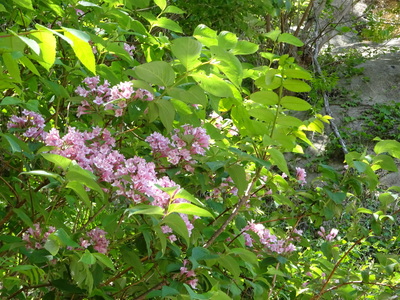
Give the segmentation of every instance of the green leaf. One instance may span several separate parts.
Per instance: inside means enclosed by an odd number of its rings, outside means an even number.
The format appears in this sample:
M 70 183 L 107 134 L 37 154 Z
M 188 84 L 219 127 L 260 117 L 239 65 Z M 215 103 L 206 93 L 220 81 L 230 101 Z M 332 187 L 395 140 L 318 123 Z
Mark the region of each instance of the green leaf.
M 279 42 L 283 42 L 289 44 L 299 47 L 302 47 L 304 44 L 301 40 L 294 36 L 288 33 L 284 33 L 280 34 L 277 41 Z
M 227 169 L 227 171 L 229 175 L 233 180 L 238 190 L 238 195 L 243 195 L 248 185 L 248 184 L 244 167 L 239 165 L 234 165 Z
M 33 227 L 33 223 L 32 221 L 24 211 L 20 208 L 13 208 L 14 213 L 28 226 L 31 227 Z
M 182 29 L 178 23 L 172 20 L 165 17 L 160 17 L 162 18 L 159 18 L 154 22 L 151 23 L 152 26 L 154 26 L 167 29 L 178 33 L 183 33 Z
M 13 58 L 11 54 L 7 52 L 6 52 L 2 54 L 3 61 L 7 69 L 7 70 L 14 81 L 19 82 L 19 83 L 22 82 L 20 75 L 20 72 L 17 61 Z
M 194 215 L 202 217 L 209 217 L 213 218 L 212 214 L 208 211 L 204 209 L 190 203 L 173 203 L 168 206 L 168 212 L 166 213 L 170 214 L 174 212 L 187 214 L 190 215 Z
M 66 246 L 75 247 L 79 247 L 79 244 L 78 244 L 70 238 L 70 237 L 63 228 L 60 228 L 55 232 L 53 234 L 58 237 L 61 243 Z
M 86 192 L 84 185 L 77 181 L 70 181 L 66 186 L 66 188 L 72 189 L 79 197 L 84 203 L 88 209 L 89 208 L 91 207 L 91 202 L 88 195 L 87 190 Z
M 378 154 L 384 153 L 386 152 L 396 158 L 400 158 L 400 144 L 398 141 L 392 140 L 385 140 L 377 143 L 374 148 L 375 153 Z
M 276 42 L 281 33 L 282 32 L 279 29 L 275 30 L 269 32 L 263 35 L 266 37 L 270 39 L 275 42 Z
M 52 67 L 55 61 L 56 55 L 56 39 L 53 33 L 49 31 L 39 30 L 41 31 L 34 32 L 30 35 L 37 41 L 39 46 L 41 50 L 40 55 L 36 56 L 33 56 L 34 59 L 38 60 L 39 64 L 41 65 L 48 70 Z
M 94 74 L 96 74 L 96 70 L 95 57 L 93 53 L 91 45 L 89 43 L 90 38 L 87 34 L 82 31 L 70 28 L 62 27 L 64 30 L 64 35 L 74 43 L 71 46 L 75 54 L 80 61 L 88 70 Z
M 291 96 L 284 96 L 281 100 L 280 104 L 285 108 L 292 110 L 299 111 L 305 111 L 310 109 L 313 107 L 307 102 L 297 97 Z
M 259 45 L 246 41 L 238 41 L 234 49 L 231 50 L 231 52 L 235 55 L 247 55 L 252 54 L 258 51 L 259 47 Z
M 206 206 L 199 200 L 190 193 L 184 189 L 181 188 L 175 195 L 174 198 L 177 199 L 181 198 L 189 201 L 194 204 L 195 204 L 199 206 L 204 206 L 202 207 Z
M 268 123 L 272 122 L 275 118 L 275 116 L 272 110 L 267 108 L 255 108 L 253 109 L 249 109 L 248 111 L 249 115 L 258 119 L 259 120 L 264 121 Z
M 159 99 L 161 100 L 155 102 L 156 106 L 158 107 L 159 115 L 161 121 L 165 128 L 166 128 L 167 132 L 171 132 L 173 123 L 175 116 L 175 109 L 173 105 L 170 101 L 162 99 Z
M 92 265 L 96 263 L 96 257 L 91 253 L 87 250 L 85 250 L 85 252 L 82 256 L 78 262 L 81 262 L 88 265 Z
M 171 51 L 179 60 L 185 67 L 188 70 L 192 69 L 196 67 L 202 63 L 198 59 L 200 56 L 202 48 L 202 44 L 196 40 L 192 38 L 187 37 L 184 37 L 173 40 L 171 44 Z
M 168 214 L 163 220 L 161 224 L 165 224 L 169 226 L 176 233 L 184 239 L 186 245 L 188 246 L 190 242 L 189 237 L 189 235 L 187 227 L 183 219 L 177 214 Z
M 215 46 L 211 46 L 210 49 L 214 60 L 213 64 L 222 72 L 226 75 L 228 79 L 238 87 L 241 85 L 243 74 L 242 66 L 240 62 L 237 57 L 230 53 L 220 48 Z
M 27 56 L 24 56 L 20 58 L 19 61 L 34 74 L 38 76 L 41 76 L 39 72 L 36 67 Z
M 381 154 L 376 156 L 374 156 L 372 161 L 373 163 L 372 168 L 374 171 L 379 169 L 383 169 L 389 171 L 397 172 L 398 170 L 397 166 L 394 161 L 392 157 L 387 155 Z
M 311 88 L 308 84 L 303 81 L 294 79 L 287 79 L 283 81 L 283 87 L 288 90 L 294 92 L 308 92 L 312 89 Z
M 201 24 L 196 27 L 194 31 L 193 36 L 203 44 L 208 47 L 213 46 L 217 46 L 218 44 L 217 36 L 217 32 L 202 24 Z
M 13 97 L 4 97 L 0 103 L 1 106 L 8 105 L 18 105 L 24 103 L 24 102 L 17 98 Z
M 357 210 L 357 214 L 358 213 L 373 214 L 374 213 L 370 210 L 366 208 L 360 207 L 362 208 L 358 208 Z
M 232 248 L 234 249 L 230 249 L 229 252 L 231 254 L 237 255 L 241 257 L 243 261 L 248 262 L 251 264 L 256 265 L 258 265 L 258 259 L 256 255 L 252 252 L 246 249 L 242 248 Z
M 101 253 L 92 253 L 92 254 L 95 258 L 97 260 L 104 264 L 107 267 L 115 271 L 115 268 L 111 259 L 107 256 Z
M 229 255 L 221 255 L 218 260 L 219 263 L 222 268 L 227 270 L 228 271 L 236 278 L 238 278 L 239 277 L 241 272 L 240 269 L 239 265 L 236 259 L 235 259 Z
M 259 91 L 250 95 L 250 99 L 255 102 L 266 105 L 274 105 L 278 104 L 279 100 L 279 98 L 277 94 L 275 92 L 271 91 Z
M 164 215 L 164 211 L 161 207 L 157 206 L 142 204 L 138 204 L 140 205 L 136 205 L 132 208 L 129 208 L 124 211 L 129 214 L 127 216 L 139 214 L 152 215 Z
M 236 35 L 236 34 L 227 31 L 224 31 L 220 32 L 217 38 L 218 42 L 218 47 L 225 50 L 233 49 L 237 45 L 238 39 Z
M 61 182 L 62 182 L 62 179 L 60 175 L 55 173 L 50 172 L 42 170 L 34 170 L 32 171 L 26 172 L 22 172 L 19 174 L 31 175 L 35 175 L 47 177 L 53 178 Z
M 211 73 L 212 74 L 207 75 L 204 71 L 200 71 L 191 75 L 200 86 L 202 88 L 207 92 L 218 97 L 233 97 L 233 93 L 229 83 L 225 81 L 216 75 Z
M 50 234 L 47 239 L 45 243 L 44 247 L 51 255 L 55 256 L 58 252 L 60 248 L 60 242 L 57 236 L 55 236 L 52 234 Z
M 341 204 L 346 198 L 346 193 L 340 192 L 331 192 L 330 190 L 326 189 L 326 191 L 330 199 L 331 199 L 337 204 Z
M 164 10 L 165 9 L 167 5 L 167 1 L 165 0 L 154 0 L 155 4 L 159 7 L 160 7 L 161 10 Z
M 286 69 L 284 72 L 286 77 L 292 78 L 303 79 L 307 80 L 311 80 L 312 79 L 312 75 L 308 72 L 304 70 L 296 69 Z
M 15 35 L 28 46 L 31 50 L 38 55 L 40 55 L 40 51 L 41 52 L 39 44 L 34 40 L 31 39 L 24 36 L 17 35 L 17 34 L 10 30 L 10 32 L 11 32 Z
M 175 73 L 173 69 L 167 62 L 161 61 L 155 61 L 147 63 L 135 67 L 134 72 L 136 73 L 137 77 L 149 83 L 154 84 L 165 87 L 171 86 L 175 80 Z
M 203 106 L 204 107 L 206 107 L 207 103 L 207 97 L 203 89 L 199 86 L 195 85 L 191 87 L 190 86 L 189 90 L 185 90 L 180 88 L 176 88 L 168 89 L 168 94 L 172 97 L 182 101 L 186 103 L 195 104 L 199 104 Z
M 65 171 L 69 168 L 72 163 L 72 160 L 57 154 L 45 153 L 41 153 L 41 156 L 47 160 L 53 163 L 58 167 L 60 167 Z
M 96 181 L 96 177 L 89 171 L 84 169 L 77 165 L 72 165 L 66 174 L 66 178 L 71 181 L 77 181 L 81 184 L 83 184 L 87 187 L 98 192 L 100 196 L 104 199 L 104 192 Z
M 34 10 L 32 5 L 32 1 L 30 0 L 13 0 L 13 1 L 16 5 L 29 10 Z
M 286 160 L 282 152 L 274 148 L 272 148 L 267 151 L 271 156 L 271 158 L 274 164 L 276 164 L 281 171 L 287 174 L 289 174 L 289 170 L 288 169 Z
M 186 12 L 181 9 L 175 6 L 171 5 L 167 6 L 163 13 L 168 13 L 179 14 L 183 14 Z

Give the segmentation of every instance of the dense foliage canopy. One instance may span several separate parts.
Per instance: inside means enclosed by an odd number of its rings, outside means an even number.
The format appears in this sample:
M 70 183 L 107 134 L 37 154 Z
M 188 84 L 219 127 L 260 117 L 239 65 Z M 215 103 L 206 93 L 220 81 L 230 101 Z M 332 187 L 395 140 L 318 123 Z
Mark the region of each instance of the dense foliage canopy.
M 396 161 L 400 158 L 400 143 L 394 140 L 377 140 L 374 152 L 346 153 L 344 165 L 336 168 L 325 164 L 310 166 L 303 163 L 304 151 L 313 146 L 310 135 L 322 134 L 331 117 L 317 113 L 306 97 L 315 75 L 297 63 L 284 49 L 299 49 L 305 44 L 282 27 L 262 34 L 268 48 L 226 30 L 222 19 L 204 26 L 196 16 L 196 10 L 212 10 L 215 1 L 203 1 L 198 7 L 191 1 L 141 0 L 69 1 L 53 0 L 13 0 L 0 4 L 0 85 L 2 93 L 0 123 L 0 293 L 2 299 L 356 299 L 387 299 L 398 294 L 400 281 L 398 186 L 385 187 L 380 184 L 379 174 L 397 171 Z M 296 10 L 305 13 L 311 1 L 271 1 L 227 1 L 227 8 L 241 3 L 240 9 L 249 10 L 249 15 L 233 15 L 244 22 L 261 7 L 273 18 Z M 318 173 L 311 181 L 306 175 L 311 172 Z M 193 13 L 185 18 L 188 5 Z M 248 62 L 266 62 L 257 65 Z

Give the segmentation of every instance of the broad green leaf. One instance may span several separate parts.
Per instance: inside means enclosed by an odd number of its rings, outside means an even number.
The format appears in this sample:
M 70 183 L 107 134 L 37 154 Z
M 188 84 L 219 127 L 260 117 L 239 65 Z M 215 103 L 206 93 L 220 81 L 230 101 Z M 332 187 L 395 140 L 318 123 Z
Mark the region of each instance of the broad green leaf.
M 167 1 L 165 0 L 154 0 L 155 4 L 159 7 L 160 7 L 161 10 L 164 10 L 165 9 L 167 5 Z
M 45 68 L 48 70 L 52 67 L 55 61 L 56 53 L 56 39 L 52 32 L 48 31 L 41 30 L 31 34 L 31 36 L 35 38 L 37 41 L 39 45 L 41 50 L 40 55 L 35 58 L 35 56 L 32 57 L 36 59 L 37 59 L 39 63 L 40 64 Z
M 20 72 L 17 61 L 12 57 L 11 53 L 6 52 L 2 54 L 3 61 L 7 70 L 14 81 L 18 82 L 22 82 L 20 74 Z
M 256 118 L 261 121 L 265 121 L 265 122 L 269 123 L 274 121 L 275 116 L 274 112 L 270 109 L 266 108 L 264 108 L 258 107 L 260 108 L 256 108 L 250 109 L 248 111 L 249 115 Z
M 152 25 L 157 27 L 164 28 L 170 30 L 174 32 L 181 33 L 183 32 L 182 29 L 178 23 L 172 20 L 165 17 L 161 17 L 156 20 L 156 21 L 151 23 Z
M 34 74 L 38 76 L 41 76 L 39 72 L 36 67 L 27 56 L 24 56 L 20 58 L 19 61 Z
M 17 98 L 13 97 L 5 97 L 1 100 L 0 105 L 0 106 L 7 105 L 18 105 L 24 103 L 24 102 Z
M 206 46 L 208 47 L 213 46 L 217 46 L 218 44 L 217 36 L 217 32 L 202 24 L 199 24 L 195 29 L 193 35 L 196 39 Z
M 183 14 L 186 12 L 181 9 L 175 6 L 171 5 L 169 5 L 169 7 L 168 5 L 164 11 L 164 13 Z
M 230 51 L 235 55 L 247 55 L 252 54 L 258 51 L 259 47 L 259 45 L 246 41 L 238 41 L 235 47 Z
M 72 240 L 65 230 L 61 228 L 60 228 L 55 232 L 53 234 L 58 237 L 61 243 L 66 246 L 75 247 L 79 247 L 79 244 Z
M 82 256 L 78 262 L 81 262 L 88 265 L 92 265 L 96 263 L 96 257 L 91 253 L 87 250 L 85 250 L 85 252 Z
M 189 90 L 185 90 L 180 88 L 176 88 L 168 89 L 168 94 L 172 97 L 182 101 L 186 103 L 195 104 L 199 104 L 203 106 L 204 107 L 206 107 L 207 103 L 207 97 L 204 90 L 199 86 L 195 85 L 191 87 L 190 86 Z
M 77 165 L 71 165 L 69 169 L 66 174 L 66 179 L 67 179 L 71 181 L 78 181 L 82 184 L 83 184 L 87 187 L 98 192 L 101 197 L 104 198 L 104 193 L 100 186 L 99 185 L 96 180 L 96 177 L 89 171 L 84 169 Z
M 377 143 L 374 148 L 375 153 L 378 154 L 384 153 L 386 152 L 396 158 L 400 158 L 400 142 L 393 140 L 385 140 Z
M 7 11 L 3 4 L 0 4 L 0 12 L 7 12 Z
M 223 32 L 220 32 L 217 38 L 218 42 L 218 47 L 224 50 L 234 49 L 238 42 L 238 38 L 237 37 L 234 33 L 226 31 L 221 31 Z
M 66 186 L 66 188 L 72 189 L 79 197 L 83 202 L 86 206 L 88 208 L 92 207 L 91 206 L 91 202 L 89 198 L 89 196 L 86 190 L 85 189 L 84 185 L 77 181 L 70 181 Z
M 197 294 L 197 293 L 193 291 L 191 287 L 185 283 L 183 284 L 187 291 L 190 297 L 190 299 L 205 299 L 209 300 L 209 296 L 204 294 Z
M 28 9 L 30 10 L 34 10 L 32 5 L 32 1 L 30 0 L 13 0 L 14 3 L 18 6 L 22 8 Z
M 213 218 L 212 214 L 208 211 L 204 209 L 190 203 L 174 203 L 169 205 L 168 210 L 168 214 L 170 214 L 174 212 L 187 214 L 190 215 L 194 215 L 204 217 L 209 217 Z
M 59 37 L 65 41 L 70 45 L 73 45 L 73 41 L 68 38 L 64 35 L 60 33 L 57 31 L 51 29 L 47 27 L 43 26 L 39 24 L 36 24 L 35 27 L 39 30 L 43 31 L 47 31 Z M 32 32 L 31 34 L 33 34 Z
M 9 30 L 12 34 L 16 36 L 29 47 L 32 51 L 38 55 L 40 54 L 40 48 L 37 42 L 36 41 L 29 38 L 25 36 L 19 35 L 11 30 Z
M 288 90 L 294 92 L 308 92 L 312 89 L 311 88 L 306 82 L 300 80 L 292 79 L 287 79 L 283 81 L 283 87 Z
M 203 72 L 205 71 L 201 71 L 191 75 L 192 76 L 198 84 L 199 83 L 200 87 L 211 94 L 220 97 L 233 97 L 233 93 L 229 83 L 212 73 L 208 75 Z
M 200 57 L 202 46 L 202 44 L 196 40 L 192 38 L 187 37 L 184 37 L 173 40 L 171 44 L 171 51 L 179 60 L 185 67 L 188 70 L 192 69 L 196 67 L 202 63 L 197 59 Z
M 259 91 L 250 95 L 250 99 L 255 102 L 266 105 L 274 105 L 278 104 L 279 100 L 279 98 L 277 94 L 275 92 L 271 91 Z
M 231 254 L 237 255 L 241 257 L 243 261 L 248 262 L 251 264 L 256 265 L 258 265 L 258 259 L 256 255 L 252 252 L 246 249 L 242 248 L 232 248 L 234 249 L 230 249 L 229 252 Z
M 277 124 L 287 126 L 299 127 L 303 125 L 305 124 L 299 119 L 295 117 L 287 115 L 278 115 Z
M 279 36 L 280 36 L 281 32 L 281 31 L 277 29 L 278 30 L 274 30 L 269 32 L 263 35 L 266 37 L 270 39 L 275 42 L 277 41 Z
M 160 120 L 166 129 L 168 133 L 171 131 L 173 127 L 172 127 L 175 116 L 175 109 L 173 105 L 170 101 L 162 99 L 159 99 L 161 100 L 155 102 L 158 108 Z
M 24 212 L 22 208 L 13 208 L 14 213 L 28 226 L 31 227 L 33 227 L 33 223 L 30 217 Z
M 340 192 L 331 192 L 330 190 L 326 189 L 325 190 L 329 197 L 331 199 L 337 204 L 341 204 L 346 198 L 346 193 Z
M 290 78 L 295 78 L 300 79 L 311 80 L 312 78 L 311 74 L 308 72 L 304 70 L 296 69 L 286 69 L 284 73 L 286 74 L 284 75 Z
M 231 274 L 234 278 L 238 278 L 241 272 L 240 269 L 239 265 L 236 259 L 229 255 L 221 255 L 218 260 L 219 263 L 222 268 L 225 269 L 231 273 Z
M 21 174 L 30 175 L 34 175 L 48 177 L 53 178 L 61 182 L 62 180 L 61 176 L 58 174 L 42 170 L 31 170 L 33 171 L 23 172 L 19 173 Z
M 168 214 L 163 220 L 161 224 L 165 224 L 169 226 L 176 233 L 184 239 L 186 245 L 188 246 L 190 242 L 189 239 L 189 235 L 187 227 L 183 219 L 177 214 Z
M 357 210 L 357 214 L 358 213 L 373 214 L 373 212 L 369 209 L 361 207 L 362 208 L 358 208 Z
M 136 73 L 137 77 L 149 83 L 154 84 L 165 87 L 171 86 L 175 80 L 175 73 L 173 69 L 167 62 L 161 61 L 155 61 L 147 63 L 135 67 L 134 72 Z
M 278 42 L 282 42 L 293 45 L 298 47 L 302 47 L 304 44 L 301 40 L 294 36 L 288 33 L 284 33 L 280 34 L 277 40 Z
M 51 255 L 55 256 L 58 252 L 60 248 L 61 244 L 58 237 L 52 234 L 50 234 L 47 239 L 44 246 L 45 249 L 50 252 Z
M 282 152 L 274 148 L 272 148 L 267 151 L 271 156 L 272 162 L 276 165 L 277 165 L 279 169 L 283 172 L 287 174 L 289 174 L 289 170 L 288 169 L 286 160 Z
M 72 160 L 63 156 L 57 154 L 45 153 L 41 153 L 42 156 L 47 160 L 53 163 L 58 167 L 60 167 L 65 171 L 69 168 L 72 163 Z
M 285 108 L 288 109 L 298 111 L 305 111 L 311 109 L 312 107 L 309 103 L 304 100 L 297 97 L 291 96 L 284 96 L 281 100 L 280 104 Z
M 74 29 L 63 27 L 64 31 L 64 35 L 74 43 L 71 46 L 75 54 L 80 61 L 88 70 L 94 74 L 96 74 L 95 56 L 94 56 L 91 45 L 89 43 L 90 38 L 85 32 Z
M 136 205 L 132 208 L 129 208 L 124 211 L 129 214 L 127 216 L 139 214 L 152 215 L 164 215 L 164 211 L 161 207 L 157 206 L 141 204 L 140 205 Z
M 388 171 L 397 172 L 398 170 L 398 168 L 394 161 L 392 157 L 387 155 L 381 154 L 376 156 L 374 156 L 372 161 L 373 163 L 372 168 L 374 171 L 379 169 L 383 169 Z
M 226 75 L 228 79 L 238 87 L 241 85 L 243 74 L 242 66 L 240 62 L 237 57 L 230 53 L 220 48 L 215 46 L 211 46 L 210 48 L 213 58 L 213 64 L 222 72 Z
M 17 153 L 22 151 L 20 144 L 20 143 L 19 139 L 15 136 L 11 134 L 6 134 L 0 133 L 0 136 L 4 137 L 7 141 L 9 144 L 11 148 L 11 152 L 13 153 Z
M 250 161 L 252 161 L 259 164 L 260 166 L 264 166 L 267 170 L 268 169 L 271 167 L 271 163 L 269 161 L 265 161 L 258 158 L 254 156 L 244 152 L 236 148 L 230 147 L 229 150 L 237 155 L 238 155 L 239 160 Z
M 96 259 L 97 260 L 104 264 L 107 267 L 115 271 L 115 268 L 112 261 L 109 257 L 104 254 L 100 253 L 92 253 L 92 254 Z
M 204 206 L 202 207 L 206 206 L 199 200 L 190 193 L 184 189 L 181 188 L 175 195 L 174 198 L 177 199 L 181 198 L 189 201 L 194 204 L 195 204 L 199 206 Z
M 234 165 L 227 169 L 227 171 L 229 175 L 233 180 L 238 190 L 238 195 L 243 195 L 246 189 L 248 184 L 244 167 L 239 165 Z

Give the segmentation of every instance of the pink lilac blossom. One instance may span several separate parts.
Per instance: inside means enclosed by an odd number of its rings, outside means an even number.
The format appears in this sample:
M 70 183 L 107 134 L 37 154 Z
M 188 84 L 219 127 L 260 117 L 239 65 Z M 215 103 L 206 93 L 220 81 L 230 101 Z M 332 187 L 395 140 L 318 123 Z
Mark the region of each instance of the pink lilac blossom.
M 338 229 L 332 228 L 329 234 L 326 234 L 325 228 L 321 226 L 320 229 L 321 230 L 317 232 L 319 236 L 320 236 L 327 241 L 332 241 L 337 235 L 339 231 Z
M 106 238 L 105 235 L 108 233 L 103 230 L 98 228 L 95 228 L 87 233 L 87 235 L 90 239 L 90 243 L 93 247 L 93 249 L 103 254 L 107 253 L 108 249 L 109 242 Z
M 15 115 L 11 116 L 10 120 L 7 124 L 7 127 L 9 130 L 12 129 L 16 131 L 20 130 L 22 132 L 22 136 L 28 139 L 33 140 L 35 139 L 41 141 L 45 138 L 47 132 L 44 132 L 45 122 L 44 118 L 39 114 L 25 109 L 21 112 L 23 116 L 19 117 Z M 21 138 L 17 133 L 16 135 Z
M 278 239 L 275 235 L 271 234 L 269 230 L 265 228 L 263 224 L 250 222 L 245 228 L 245 230 L 254 232 L 259 236 L 260 242 L 265 248 L 269 252 L 274 252 L 278 254 L 290 253 L 296 250 L 295 246 L 287 240 L 282 240 Z
M 34 223 L 36 224 L 33 224 L 33 228 L 28 228 L 28 229 L 22 236 L 22 240 L 26 241 L 26 245 L 25 245 L 27 249 L 42 249 L 48 238 L 50 234 L 55 232 L 56 231 L 55 227 L 51 226 L 49 228 L 46 232 L 43 233 L 38 223 Z
M 194 270 L 188 270 L 186 266 L 188 262 L 186 259 L 183 262 L 183 267 L 180 268 L 180 274 L 187 279 L 186 283 L 190 285 L 193 289 L 197 289 L 198 279 L 196 278 L 191 278 L 193 277 L 197 276 L 196 275 Z
M 296 167 L 296 177 L 299 182 L 302 186 L 306 183 L 306 173 L 305 169 L 298 167 Z
M 100 79 L 99 75 L 94 77 L 86 77 L 83 81 L 86 87 L 78 86 L 74 92 L 85 99 L 81 103 L 78 109 L 77 115 L 78 117 L 98 110 L 100 106 L 103 110 L 110 110 L 114 112 L 114 115 L 118 117 L 123 115 L 124 110 L 127 106 L 129 101 L 133 101 L 137 99 L 145 101 L 151 101 L 154 99 L 153 95 L 149 91 L 141 89 L 134 90 L 132 82 L 127 81 L 120 83 L 114 86 L 110 87 L 110 83 L 106 80 L 100 86 Z
M 236 136 L 238 135 L 238 131 L 237 127 L 233 124 L 233 121 L 229 119 L 225 119 L 217 113 L 216 112 L 212 112 L 209 116 L 209 117 L 211 120 L 211 121 L 215 127 L 221 130 L 227 130 L 228 135 L 232 136 Z
M 192 158 L 192 155 L 205 155 L 205 151 L 209 148 L 210 142 L 210 138 L 206 133 L 205 129 L 200 127 L 196 127 L 186 124 L 180 129 L 175 129 L 171 134 L 171 138 L 168 138 L 156 132 L 147 137 L 145 141 L 148 142 L 152 150 L 153 155 L 157 157 L 166 157 L 169 163 L 175 165 L 182 164 L 185 170 L 192 171 L 195 169 L 191 166 L 197 162 L 197 161 Z
M 133 45 L 130 45 L 126 43 L 124 43 L 123 47 L 125 51 L 127 51 L 130 56 L 133 57 L 133 51 L 137 48 Z

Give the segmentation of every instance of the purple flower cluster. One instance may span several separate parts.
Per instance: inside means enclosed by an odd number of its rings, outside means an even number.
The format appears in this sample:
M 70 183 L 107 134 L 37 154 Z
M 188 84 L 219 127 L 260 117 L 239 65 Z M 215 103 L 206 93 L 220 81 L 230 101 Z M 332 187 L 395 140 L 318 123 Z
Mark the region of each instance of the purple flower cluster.
M 49 228 L 46 232 L 42 232 L 40 225 L 36 223 L 37 224 L 33 224 L 34 228 L 28 228 L 28 229 L 24 234 L 23 232 L 22 238 L 26 243 L 26 245 L 25 245 L 27 249 L 42 249 L 47 240 L 48 236 L 52 233 L 56 231 L 55 227 L 51 226 Z
M 320 229 L 321 230 L 317 232 L 319 236 L 320 236 L 327 241 L 332 241 L 337 235 L 339 231 L 338 229 L 332 228 L 329 234 L 327 234 L 325 228 L 321 226 Z
M 180 129 L 175 129 L 171 134 L 171 138 L 166 137 L 157 132 L 154 133 L 147 137 L 145 141 L 149 143 L 152 149 L 153 154 L 157 157 L 166 157 L 169 163 L 173 165 L 182 164 L 185 169 L 190 172 L 194 171 L 192 165 L 196 163 L 197 161 L 193 159 L 193 155 L 205 155 L 206 148 L 208 149 L 210 142 L 210 137 L 206 133 L 205 129 L 200 127 L 196 127 L 186 124 Z
M 105 110 L 113 110 L 116 117 L 122 116 L 125 108 L 126 108 L 129 101 L 140 99 L 146 101 L 152 101 L 154 98 L 152 94 L 148 91 L 143 89 L 134 90 L 132 82 L 127 81 L 120 83 L 114 86 L 110 87 L 110 83 L 105 79 L 103 84 L 99 85 L 100 81 L 99 75 L 95 77 L 86 77 L 83 81 L 87 88 L 80 86 L 74 91 L 80 96 L 86 98 L 78 108 L 77 116 L 79 117 L 84 114 L 88 114 L 98 110 L 99 106 L 103 106 Z
M 124 43 L 123 47 L 125 51 L 127 51 L 130 56 L 133 57 L 133 51 L 137 49 L 136 48 L 134 45 L 130 45 L 126 43 Z
M 296 177 L 299 182 L 301 185 L 302 187 L 306 182 L 306 174 L 307 176 L 305 169 L 298 167 L 296 167 Z
M 105 254 L 107 253 L 108 249 L 109 242 L 106 238 L 105 235 L 108 233 L 103 230 L 98 228 L 95 228 L 87 233 L 87 237 L 90 239 L 89 241 L 85 239 L 81 238 L 80 240 L 80 244 L 82 248 L 86 248 L 92 245 L 94 250 L 95 250 L 100 253 Z
M 260 242 L 265 248 L 269 252 L 273 252 L 279 254 L 290 253 L 296 250 L 295 246 L 287 240 L 282 240 L 278 239 L 275 235 L 271 234 L 269 230 L 265 228 L 263 224 L 250 222 L 245 228 L 246 231 L 251 231 L 257 234 L 260 240 Z M 253 240 L 249 233 L 243 232 L 246 246 L 253 247 Z M 298 235 L 301 232 L 297 232 Z
M 19 130 L 23 131 L 22 136 L 28 139 L 37 140 L 43 140 L 47 134 L 44 131 L 45 123 L 45 119 L 39 114 L 25 109 L 22 112 L 22 116 L 20 117 L 14 115 L 10 118 L 10 122 L 7 123 L 7 127 L 9 130 L 12 129 L 16 131 Z M 15 135 L 19 136 L 18 133 Z

